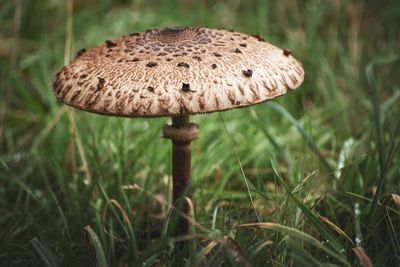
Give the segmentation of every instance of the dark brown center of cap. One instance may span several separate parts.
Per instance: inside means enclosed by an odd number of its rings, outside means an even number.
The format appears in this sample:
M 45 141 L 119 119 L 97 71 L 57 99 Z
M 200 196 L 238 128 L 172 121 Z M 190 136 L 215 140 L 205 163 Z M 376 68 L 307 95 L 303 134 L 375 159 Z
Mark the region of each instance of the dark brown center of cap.
M 189 28 L 187 27 L 166 27 L 168 28 L 161 29 L 160 32 L 161 34 L 170 35 L 176 35 L 180 34 Z
M 145 38 L 148 39 L 165 44 L 186 43 L 192 42 L 196 42 L 200 40 L 204 41 L 207 34 L 204 30 L 200 28 L 190 27 L 169 27 L 167 28 L 150 30 L 145 34 Z

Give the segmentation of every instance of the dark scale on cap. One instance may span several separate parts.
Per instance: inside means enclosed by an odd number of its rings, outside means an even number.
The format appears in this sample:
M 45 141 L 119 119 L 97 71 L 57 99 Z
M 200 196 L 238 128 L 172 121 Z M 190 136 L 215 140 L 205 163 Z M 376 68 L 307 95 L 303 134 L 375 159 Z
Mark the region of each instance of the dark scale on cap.
M 181 62 L 177 64 L 177 67 L 184 67 L 189 68 L 189 64 L 184 62 Z
M 290 50 L 288 49 L 283 49 L 283 54 L 286 56 L 288 56 L 292 54 Z
M 182 91 L 186 92 L 190 91 L 190 84 L 188 83 L 182 83 Z
M 234 52 L 237 53 L 242 53 L 240 49 L 236 48 Z
M 222 55 L 216 52 L 212 53 L 217 57 L 222 57 Z
M 201 61 L 201 57 L 197 56 L 193 56 L 193 58 L 199 61 Z
M 253 73 L 253 71 L 249 69 L 247 70 L 243 70 L 242 72 L 245 77 L 251 77 Z
M 77 52 L 77 57 L 79 57 L 85 53 L 86 51 L 87 50 L 83 48 L 81 49 Z
M 141 34 L 134 32 L 136 33 L 132 33 L 128 36 L 139 36 Z
M 83 79 L 87 77 L 89 75 L 87 74 L 82 74 L 81 76 L 80 74 L 80 79 Z
M 216 69 L 217 67 L 217 65 L 216 64 L 212 64 L 211 67 L 212 69 Z
M 145 65 L 148 67 L 154 67 L 158 65 L 156 62 L 150 62 Z
M 132 59 L 132 62 L 138 62 L 139 60 L 139 59 L 135 57 L 135 58 Z
M 104 87 L 105 81 L 105 79 L 100 77 L 98 77 L 98 81 L 97 88 L 95 89 L 100 90 Z
M 259 35 L 251 35 L 254 37 L 259 41 L 265 42 L 265 40 Z
M 147 89 L 149 92 L 154 92 L 154 88 L 150 86 L 148 86 Z
M 112 41 L 108 40 L 104 41 L 106 42 L 107 49 L 108 48 L 116 47 L 118 45 Z
M 74 103 L 75 100 L 81 92 L 83 90 L 75 90 L 77 91 L 73 92 L 73 94 L 70 99 L 71 103 Z
M 243 43 L 241 43 L 240 46 L 243 47 L 247 47 L 247 44 Z

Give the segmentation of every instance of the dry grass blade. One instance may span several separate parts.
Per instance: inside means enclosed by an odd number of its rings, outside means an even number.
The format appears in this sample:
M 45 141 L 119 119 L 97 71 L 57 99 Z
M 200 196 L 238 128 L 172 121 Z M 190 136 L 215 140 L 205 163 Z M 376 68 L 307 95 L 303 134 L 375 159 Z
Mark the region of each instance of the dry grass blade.
M 336 232 L 341 235 L 345 237 L 352 245 L 354 247 L 355 245 L 351 238 L 339 227 L 332 222 L 328 219 L 327 218 L 322 216 L 318 214 L 319 219 L 331 228 Z
M 193 218 L 194 214 L 194 206 L 192 201 L 189 197 L 185 197 L 185 200 L 189 208 L 188 216 L 193 219 L 195 218 Z
M 382 208 L 386 208 L 387 205 L 391 202 L 393 202 L 396 206 L 396 207 L 400 209 L 400 195 L 396 194 L 390 194 L 386 196 L 385 196 L 382 202 Z
M 236 228 L 240 229 L 254 227 L 273 230 L 281 232 L 286 234 L 289 236 L 294 237 L 307 242 L 312 245 L 318 248 L 330 256 L 334 258 L 343 264 L 343 266 L 351 266 L 349 262 L 345 259 L 344 255 L 336 253 L 329 248 L 325 246 L 319 241 L 315 238 L 306 233 L 305 233 L 294 228 L 289 227 L 276 223 L 269 222 L 265 223 L 250 223 L 238 225 Z
M 144 189 L 138 185 L 136 184 L 130 184 L 132 185 L 127 185 L 123 186 L 124 191 L 125 190 L 138 190 L 145 193 L 161 204 L 166 206 L 170 211 L 179 211 L 175 206 L 170 204 L 166 201 L 164 199 L 160 199 L 156 197 L 155 197 L 153 193 L 149 191 Z M 195 227 L 196 229 L 206 233 L 210 232 L 209 231 L 209 230 L 199 223 L 196 222 L 191 216 L 187 216 L 184 212 L 179 212 L 179 215 L 189 221 L 191 225 Z M 192 204 L 188 203 L 192 212 L 194 212 L 194 206 L 192 202 Z
M 112 205 L 113 205 L 119 210 L 123 217 L 124 222 L 128 225 L 130 231 L 134 230 L 133 229 L 128 216 L 121 205 L 114 199 L 109 199 L 106 204 L 103 211 L 102 218 L 102 223 L 104 226 L 103 231 L 104 229 L 104 232 L 113 238 L 118 240 L 123 241 L 123 239 L 121 238 L 119 238 L 113 235 L 106 229 L 105 224 L 109 207 Z
M 76 125 L 74 115 L 74 111 L 70 110 L 68 110 L 68 118 L 70 122 L 71 132 L 72 136 L 75 137 L 76 144 L 78 148 L 78 150 L 82 163 L 82 169 L 85 174 L 85 176 L 87 179 L 88 185 L 92 185 L 92 179 L 85 151 Z
M 32 147 L 35 148 L 44 141 L 59 121 L 62 116 L 66 111 L 65 107 L 61 108 L 60 108 L 55 115 L 50 121 L 47 125 L 39 134 L 37 139 L 33 142 Z
M 395 220 L 395 222 L 393 222 L 388 209 L 387 205 L 391 203 L 392 202 L 395 204 L 396 208 L 400 209 L 400 195 L 396 194 L 390 194 L 386 196 L 382 202 L 382 208 L 386 216 L 386 219 L 391 236 L 393 246 L 396 251 L 397 255 L 400 251 L 400 243 L 398 239 L 398 229 L 399 227 L 398 220 Z
M 200 251 L 199 256 L 199 261 L 202 261 L 216 246 L 220 244 L 221 243 L 215 240 L 212 241 L 205 247 Z
M 267 240 L 263 242 L 254 249 L 251 253 L 249 257 L 249 258 L 253 258 L 253 257 L 257 256 L 258 253 L 264 249 L 265 249 L 270 246 L 272 247 L 274 244 L 275 243 L 271 240 Z
M 284 188 L 289 197 L 290 197 L 301 210 L 314 227 L 319 231 L 321 235 L 327 242 L 337 253 L 342 254 L 346 251 L 346 247 L 331 231 L 325 224 L 321 222 L 319 218 L 306 206 L 303 203 L 292 191 L 282 178 L 280 174 L 277 170 L 276 161 L 272 160 L 272 167 L 276 176 L 276 177 L 279 182 Z
M 70 129 L 71 133 L 75 139 L 78 150 L 82 163 L 82 168 L 85 175 L 87 179 L 88 185 L 92 185 L 92 177 L 90 172 L 88 163 L 85 151 L 82 144 L 81 138 L 79 134 L 78 129 L 75 122 L 74 113 L 72 110 L 68 109 L 68 117 L 70 124 Z M 71 53 L 73 44 L 73 0 L 68 0 L 66 3 L 67 10 L 66 31 L 65 45 L 64 54 L 64 65 L 67 65 L 71 57 Z
M 362 247 L 354 247 L 352 250 L 355 255 L 358 259 L 361 265 L 361 266 L 366 267 L 373 267 L 372 261 L 370 259 Z
M 19 52 L 20 36 L 21 25 L 22 9 L 22 0 L 15 0 L 15 8 L 13 28 L 13 33 L 12 44 L 10 48 L 11 55 L 10 58 L 10 65 L 13 71 L 16 71 L 17 57 Z M 1 102 L 0 109 L 0 140 L 2 140 L 5 128 L 5 118 L 8 105 L 12 95 L 12 87 L 7 86 L 5 90 L 5 94 L 4 101 Z M 0 152 L 2 149 L 2 142 L 0 142 Z M 1 46 L 4 46 L 3 42 Z
M 239 263 L 238 267 L 239 266 L 252 266 L 247 260 L 243 251 L 239 244 L 231 238 L 226 236 L 222 238 L 215 239 L 208 236 L 203 235 L 199 234 L 191 234 L 183 236 L 174 239 L 176 242 L 183 241 L 198 240 L 205 241 L 209 241 L 208 245 L 202 249 L 198 255 L 198 258 L 201 262 L 207 255 L 211 253 L 211 251 L 219 245 L 223 247 L 229 254 L 234 260 L 234 261 Z

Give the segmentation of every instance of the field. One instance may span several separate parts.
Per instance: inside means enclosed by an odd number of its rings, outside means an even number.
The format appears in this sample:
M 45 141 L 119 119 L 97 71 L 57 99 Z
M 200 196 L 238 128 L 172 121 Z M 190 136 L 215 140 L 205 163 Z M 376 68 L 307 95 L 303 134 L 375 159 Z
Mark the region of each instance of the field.
M 38 0 L 34 1 L 10 0 L 0 2 L 0 266 L 364 266 L 400 266 L 400 1 L 288 0 L 215 0 L 79 0 Z M 195 25 L 232 29 L 249 34 L 258 34 L 277 46 L 290 49 L 295 57 L 302 62 L 306 75 L 305 81 L 299 89 L 275 100 L 247 108 L 191 117 L 200 127 L 200 138 L 193 143 L 192 169 L 195 209 L 194 232 L 181 238 L 170 238 L 164 229 L 171 203 L 171 143 L 161 137 L 161 129 L 169 118 L 133 119 L 101 116 L 68 108 L 56 100 L 52 85 L 56 74 L 82 48 L 89 48 L 130 33 L 158 27 Z M 184 250 L 176 249 L 180 244 L 186 245 Z

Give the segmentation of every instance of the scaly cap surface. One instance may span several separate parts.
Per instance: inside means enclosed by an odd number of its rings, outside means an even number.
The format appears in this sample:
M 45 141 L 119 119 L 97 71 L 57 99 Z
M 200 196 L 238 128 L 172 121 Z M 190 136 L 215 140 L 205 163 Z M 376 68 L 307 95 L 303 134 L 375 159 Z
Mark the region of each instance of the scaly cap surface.
M 232 31 L 202 28 L 166 28 L 149 30 L 141 34 L 132 34 L 104 44 L 87 51 L 81 49 L 76 59 L 59 72 L 54 83 L 56 97 L 66 104 L 79 109 L 106 115 L 133 117 L 174 116 L 184 113 L 196 114 L 220 111 L 257 104 L 284 94 L 290 89 L 296 89 L 304 80 L 304 71 L 301 65 L 291 54 L 289 50 L 279 48 L 266 42 L 262 38 Z

